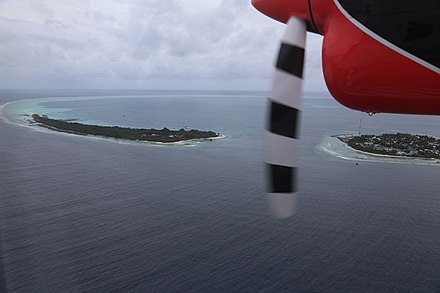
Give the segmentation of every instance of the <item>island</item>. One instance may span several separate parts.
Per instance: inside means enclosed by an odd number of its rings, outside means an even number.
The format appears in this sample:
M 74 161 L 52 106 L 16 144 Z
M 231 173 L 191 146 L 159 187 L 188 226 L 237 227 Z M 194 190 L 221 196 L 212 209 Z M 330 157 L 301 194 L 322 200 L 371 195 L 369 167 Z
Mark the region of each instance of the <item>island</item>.
M 71 122 L 71 119 L 63 120 L 51 119 L 45 115 L 31 114 L 32 122 L 39 126 L 47 128 L 52 130 L 74 134 L 99 136 L 109 138 L 129 140 L 166 143 L 172 143 L 186 140 L 201 139 L 208 139 L 217 138 L 221 135 L 212 131 L 203 131 L 194 129 L 188 130 L 183 129 L 177 130 L 171 130 L 167 128 L 159 129 L 152 129 L 133 128 L 114 126 L 106 126 L 82 124 L 77 122 Z
M 393 134 L 369 135 L 336 135 L 337 138 L 355 150 L 374 155 L 382 155 L 400 157 L 420 158 L 429 159 L 440 159 L 440 140 L 430 136 L 404 133 L 397 133 Z

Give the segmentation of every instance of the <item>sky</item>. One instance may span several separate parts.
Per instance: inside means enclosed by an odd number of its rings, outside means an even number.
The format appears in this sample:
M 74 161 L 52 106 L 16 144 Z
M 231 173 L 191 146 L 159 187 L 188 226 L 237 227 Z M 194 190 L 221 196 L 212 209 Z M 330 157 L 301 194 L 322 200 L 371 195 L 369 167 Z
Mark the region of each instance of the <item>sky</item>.
M 268 18 L 252 7 L 249 0 L 124 0 L 0 0 L 0 88 L 41 88 L 168 89 L 247 90 L 267 91 L 270 86 L 276 52 L 285 25 Z M 321 59 L 322 36 L 308 34 L 306 52 L 305 75 L 305 91 L 324 91 L 325 87 L 322 74 Z

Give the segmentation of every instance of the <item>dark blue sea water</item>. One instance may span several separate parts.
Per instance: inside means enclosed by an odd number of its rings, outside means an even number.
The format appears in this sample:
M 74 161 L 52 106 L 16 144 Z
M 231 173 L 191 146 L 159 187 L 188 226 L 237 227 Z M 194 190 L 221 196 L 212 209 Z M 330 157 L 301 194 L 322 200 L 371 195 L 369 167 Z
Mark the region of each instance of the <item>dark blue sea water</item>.
M 11 292 L 440 292 L 440 166 L 422 164 L 345 160 L 326 153 L 319 146 L 332 134 L 357 132 L 360 118 L 363 132 L 374 133 L 402 131 L 440 136 L 440 118 L 379 114 L 372 117 L 343 108 L 324 93 L 306 94 L 302 116 L 298 213 L 283 221 L 272 218 L 266 206 L 264 191 L 263 145 L 265 102 L 264 93 L 194 93 L 71 91 L 5 91 L 0 92 L 0 104 L 29 98 L 33 100 L 3 106 L 4 120 L 0 119 L 0 290 Z M 57 118 L 76 118 L 86 123 L 140 127 L 194 128 L 212 130 L 227 135 L 226 139 L 180 146 L 162 146 L 139 143 L 120 143 L 110 140 L 70 135 L 24 126 L 25 114 L 35 111 Z M 67 99 L 35 100 L 39 98 L 63 96 Z

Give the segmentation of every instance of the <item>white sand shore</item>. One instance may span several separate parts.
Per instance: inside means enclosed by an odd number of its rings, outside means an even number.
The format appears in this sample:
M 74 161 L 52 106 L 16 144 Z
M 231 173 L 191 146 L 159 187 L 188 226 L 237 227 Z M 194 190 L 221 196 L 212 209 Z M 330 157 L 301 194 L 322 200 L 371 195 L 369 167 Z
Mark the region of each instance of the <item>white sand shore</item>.
M 395 156 L 375 154 L 357 150 L 349 146 L 343 142 L 333 135 L 331 136 L 326 136 L 322 142 L 318 146 L 317 144 L 317 149 L 325 153 L 338 158 L 351 161 L 382 163 L 421 165 L 440 167 L 440 160 L 436 159 L 428 159 L 424 158 L 412 157 Z
M 142 141 L 135 141 L 133 142 L 146 143 L 158 145 L 188 145 L 188 143 L 197 143 L 201 142 L 208 141 L 223 139 L 227 138 L 227 136 L 220 133 L 218 137 L 206 138 L 197 139 L 183 140 L 175 142 L 162 142 Z
M 353 151 L 370 156 L 378 157 L 395 159 L 404 160 L 415 160 L 415 159 L 419 160 L 434 161 L 432 162 L 439 161 L 440 161 L 439 159 L 433 158 L 414 157 L 404 156 L 398 156 L 390 155 L 378 154 L 364 151 L 356 149 L 350 146 L 346 143 L 338 139 L 339 141 L 345 145 L 345 147 Z M 338 138 L 338 136 L 333 136 L 336 138 Z
M 180 146 L 194 146 L 198 143 L 206 141 L 210 141 L 227 138 L 227 135 L 220 134 L 216 137 L 206 138 L 190 139 L 172 142 L 159 142 L 143 140 L 118 139 L 117 138 L 100 136 L 98 135 L 90 135 L 71 131 L 61 130 L 50 126 L 39 124 L 34 124 L 36 122 L 32 116 L 34 114 L 30 114 L 27 116 L 30 124 L 41 126 L 41 128 L 51 131 L 64 134 L 92 138 L 109 140 L 120 143 L 131 144 L 131 143 L 138 144 L 158 145 L 167 146 L 173 146 L 171 145 Z

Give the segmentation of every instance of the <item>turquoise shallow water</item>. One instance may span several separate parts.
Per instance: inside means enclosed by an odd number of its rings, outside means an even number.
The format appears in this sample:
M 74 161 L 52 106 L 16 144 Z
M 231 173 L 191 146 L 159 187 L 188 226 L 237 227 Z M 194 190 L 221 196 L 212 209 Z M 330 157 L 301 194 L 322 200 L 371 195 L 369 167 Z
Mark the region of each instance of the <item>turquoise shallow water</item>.
M 208 94 L 177 95 L 163 94 L 151 94 L 149 95 L 135 95 L 60 97 L 29 99 L 11 102 L 3 105 L 0 113 L 7 123 L 13 123 L 23 126 L 31 126 L 29 122 L 29 116 L 35 113 L 57 119 L 75 119 L 80 123 L 102 125 L 114 125 L 128 127 L 151 128 L 171 127 L 177 129 L 183 128 L 188 129 L 199 127 L 208 131 L 207 124 L 211 119 L 201 113 L 195 113 L 203 117 L 199 119 L 191 119 L 191 111 L 196 111 L 198 106 L 200 112 L 211 111 L 203 108 L 208 98 L 208 103 L 220 105 L 225 101 L 238 98 L 230 95 Z M 405 158 L 400 159 L 387 157 L 370 155 L 354 151 L 329 134 L 323 137 L 322 142 L 316 146 L 318 150 L 339 158 L 347 160 L 366 161 L 385 163 L 430 165 L 439 166 L 436 160 L 411 159 Z M 328 105 L 318 102 L 312 103 L 307 100 L 305 104 L 312 108 L 326 110 L 338 108 L 334 105 Z M 243 101 L 259 99 L 261 105 L 261 96 L 240 94 L 239 99 Z M 191 105 L 191 109 L 180 108 L 178 104 L 174 107 L 173 103 L 181 104 L 185 101 Z M 233 129 L 221 129 L 216 131 L 226 131 L 230 135 L 234 135 Z M 181 145 L 193 146 L 199 142 L 191 142 L 181 143 Z M 155 111 L 162 113 L 163 119 L 158 119 Z M 150 110 L 151 106 L 158 107 L 160 104 L 159 109 Z M 45 129 L 32 127 L 41 131 L 48 131 Z M 211 123 L 212 127 L 217 127 Z
M 59 97 L 21 100 L 7 103 L 2 106 L 1 113 L 3 120 L 7 123 L 30 127 L 36 130 L 50 132 L 49 130 L 37 127 L 29 122 L 29 116 L 35 113 L 57 119 L 74 119 L 81 123 L 89 124 L 144 128 L 160 128 L 167 127 L 173 129 L 194 129 L 209 130 L 213 129 L 225 136 L 238 136 L 243 135 L 224 123 L 219 123 L 218 113 L 215 108 L 208 107 L 207 103 L 212 105 L 217 104 L 217 111 L 224 110 L 223 101 L 238 99 L 230 96 L 212 94 L 178 95 L 157 94 L 140 96 L 134 95 L 125 96 Z M 233 102 L 239 106 L 243 101 L 255 99 L 263 102 L 262 98 L 248 95 L 240 95 L 238 100 Z M 194 145 L 201 142 L 195 141 L 180 144 L 183 145 Z
M 138 93 L 111 98 L 101 97 L 120 93 L 104 92 L 98 100 L 95 92 L 35 92 L 24 93 L 5 92 L 0 95 L 2 103 L 28 98 L 50 96 L 85 96 L 85 99 L 31 100 L 7 109 L 11 119 L 22 119 L 23 109 L 43 111 L 58 118 L 76 118 L 89 123 L 146 127 L 187 127 L 212 130 L 228 135 L 227 139 L 197 144 L 193 147 L 159 147 L 140 144 L 121 144 L 108 140 L 69 135 L 23 127 L 0 120 L 0 244 L 0 281 L 11 292 L 437 292 L 440 288 L 440 180 L 440 170 L 437 166 L 344 160 L 319 149 L 331 134 L 357 132 L 360 117 L 365 132 L 402 131 L 440 136 L 439 117 L 376 115 L 372 117 L 343 108 L 324 94 L 308 95 L 305 100 L 301 126 L 298 214 L 281 222 L 273 219 L 266 207 L 263 158 L 264 117 L 266 102 L 263 94 L 221 93 L 200 93 L 180 95 L 176 93 Z

